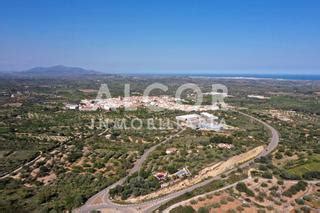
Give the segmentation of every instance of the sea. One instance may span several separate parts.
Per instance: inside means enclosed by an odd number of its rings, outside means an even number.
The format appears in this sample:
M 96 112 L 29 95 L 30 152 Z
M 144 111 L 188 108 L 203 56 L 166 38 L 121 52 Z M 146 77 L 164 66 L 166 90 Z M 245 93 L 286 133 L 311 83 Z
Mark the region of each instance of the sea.
M 297 74 L 299 75 L 287 74 L 191 74 L 187 76 L 189 76 L 195 78 L 209 78 L 207 77 L 215 78 L 234 79 L 264 79 L 283 80 L 320 80 L 320 75 L 305 75 Z

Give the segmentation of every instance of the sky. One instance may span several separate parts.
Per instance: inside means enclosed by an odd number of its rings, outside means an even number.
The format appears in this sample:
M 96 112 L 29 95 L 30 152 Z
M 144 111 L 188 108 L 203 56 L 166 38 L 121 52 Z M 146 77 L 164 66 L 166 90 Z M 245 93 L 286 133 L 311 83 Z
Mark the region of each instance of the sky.
M 196 1 L 182 0 L 58 0 L 51 1 L 36 0 L 0 0 L 0 70 L 10 71 L 23 70 L 38 66 L 47 66 L 58 65 L 75 66 L 112 73 L 192 73 L 199 74 L 248 73 L 267 74 L 278 73 L 301 74 L 320 74 L 320 1 L 316 0 L 303 1 L 299 0 L 200 0 Z

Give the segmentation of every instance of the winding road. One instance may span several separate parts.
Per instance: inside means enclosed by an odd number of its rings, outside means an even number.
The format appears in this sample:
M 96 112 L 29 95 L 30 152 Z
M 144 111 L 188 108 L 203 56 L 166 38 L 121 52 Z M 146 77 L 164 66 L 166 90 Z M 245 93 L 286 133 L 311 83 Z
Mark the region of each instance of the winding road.
M 160 143 L 148 149 L 135 164 L 133 168 L 129 172 L 128 176 L 121 179 L 115 183 L 104 189 L 89 199 L 83 206 L 79 208 L 74 210 L 74 212 L 88 213 L 93 210 L 106 209 L 110 210 L 110 212 L 151 212 L 170 200 L 186 193 L 192 191 L 197 188 L 204 186 L 209 183 L 222 177 L 219 176 L 213 177 L 184 189 L 166 195 L 158 198 L 141 203 L 131 204 L 122 204 L 114 203 L 109 197 L 109 191 L 117 185 L 121 184 L 125 181 L 127 177 L 133 173 L 138 171 L 151 152 L 153 152 L 156 148 L 162 144 L 166 143 L 176 136 L 182 133 L 186 129 L 182 129 L 177 133 L 169 137 Z M 245 113 L 237 111 L 234 111 L 251 119 L 265 126 L 269 131 L 271 135 L 270 142 L 266 147 L 257 157 L 238 166 L 237 168 L 243 168 L 248 166 L 256 159 L 260 157 L 265 156 L 269 154 L 278 146 L 279 140 L 279 135 L 278 131 L 271 126 L 265 122 Z M 96 199 L 100 199 L 103 201 L 95 204 Z M 223 174 L 227 174 L 235 170 L 235 168 Z

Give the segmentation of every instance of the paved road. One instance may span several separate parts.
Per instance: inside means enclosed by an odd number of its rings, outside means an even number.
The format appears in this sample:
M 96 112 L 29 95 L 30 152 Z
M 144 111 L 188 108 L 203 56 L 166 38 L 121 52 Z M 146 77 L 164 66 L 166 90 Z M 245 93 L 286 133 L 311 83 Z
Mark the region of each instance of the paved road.
M 279 135 L 278 131 L 271 126 L 267 123 L 252 116 L 245 113 L 239 111 L 235 111 L 242 115 L 246 116 L 263 125 L 270 131 L 271 137 L 270 141 L 267 147 L 266 148 L 258 157 L 265 156 L 269 154 L 278 146 L 279 140 Z
M 86 213 L 96 209 L 110 209 L 114 212 L 150 212 L 156 209 L 161 205 L 172 199 L 205 185 L 212 181 L 220 178 L 220 176 L 216 176 L 194 185 L 176 192 L 171 193 L 162 197 L 141 203 L 133 204 L 121 204 L 113 203 L 109 198 L 109 190 L 119 184 L 123 183 L 126 178 L 120 180 L 114 184 L 101 191 L 88 200 L 81 208 L 75 210 L 75 212 L 80 212 Z M 237 167 L 243 168 L 248 166 L 257 158 L 268 155 L 270 153 L 276 148 L 279 142 L 279 133 L 271 126 L 265 122 L 258 119 L 252 116 L 238 111 L 234 111 L 246 116 L 259 123 L 265 126 L 270 132 L 271 136 L 270 141 L 266 148 L 256 158 L 242 164 Z M 168 142 L 173 136 L 172 136 L 167 139 L 161 143 L 155 146 L 150 148 L 138 161 L 129 174 L 131 174 L 136 171 L 138 171 L 142 164 L 147 158 L 150 153 L 157 147 L 162 144 Z M 103 198 L 103 204 L 93 204 L 93 200 L 102 196 Z M 228 174 L 236 169 L 232 169 L 224 174 Z M 180 134 L 183 130 L 182 130 L 176 134 Z
M 157 147 L 170 141 L 171 139 L 184 132 L 186 129 L 182 128 L 179 132 L 172 135 L 167 138 L 160 143 L 154 146 L 153 146 L 146 151 L 144 153 L 135 163 L 133 168 L 130 170 L 127 176 L 121 179 L 115 183 L 109 186 L 93 196 L 85 203 L 85 205 L 80 208 L 75 210 L 77 212 L 89 212 L 92 210 L 103 207 L 103 208 L 108 207 L 115 209 L 119 208 L 123 209 L 124 205 L 122 205 L 116 204 L 111 202 L 109 198 L 109 193 L 110 189 L 114 188 L 115 186 L 123 184 L 128 176 L 132 175 L 134 173 L 139 171 L 145 161 L 148 157 Z M 104 204 L 101 206 L 97 205 L 94 205 L 93 202 L 99 197 L 101 198 L 102 196 Z M 131 210 L 126 211 L 127 212 Z

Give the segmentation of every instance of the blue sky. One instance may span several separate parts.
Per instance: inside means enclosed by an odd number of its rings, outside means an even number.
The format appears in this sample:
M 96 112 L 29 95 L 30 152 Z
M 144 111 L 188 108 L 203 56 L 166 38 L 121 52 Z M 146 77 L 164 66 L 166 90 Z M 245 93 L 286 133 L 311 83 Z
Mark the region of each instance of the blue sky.
M 1 0 L 0 5 L 0 70 L 22 70 L 37 66 L 47 66 L 61 64 L 72 66 L 78 66 L 107 72 L 150 73 L 261 73 L 288 73 L 299 74 L 311 73 L 320 74 L 320 1 L 314 0 L 303 1 L 299 0 L 245 0 L 196 1 L 180 0 L 149 0 L 143 1 L 125 0 L 56 0 L 52 1 L 36 0 L 19 1 L 15 0 Z

